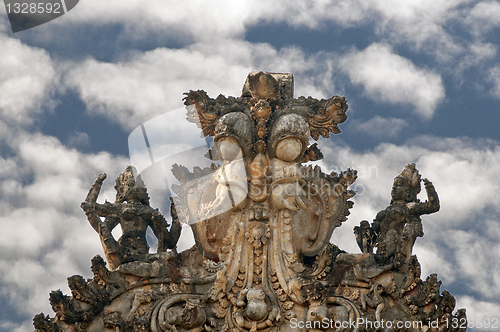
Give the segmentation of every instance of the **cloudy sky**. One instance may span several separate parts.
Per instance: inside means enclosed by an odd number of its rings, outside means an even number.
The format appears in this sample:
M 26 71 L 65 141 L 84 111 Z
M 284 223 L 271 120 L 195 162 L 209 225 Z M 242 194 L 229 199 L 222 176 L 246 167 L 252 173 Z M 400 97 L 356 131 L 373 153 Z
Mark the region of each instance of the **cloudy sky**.
M 496 328 L 483 328 L 470 331 L 500 331 L 500 52 L 500 4 L 496 1 L 449 0 L 410 0 L 264 1 L 253 0 L 227 1 L 84 0 L 64 16 L 41 26 L 13 34 L 4 7 L 0 6 L 0 305 L 0 331 L 32 332 L 32 317 L 41 311 L 52 314 L 47 293 L 58 288 L 69 294 L 66 278 L 76 273 L 91 278 L 90 259 L 102 251 L 98 238 L 79 207 L 95 177 L 102 172 L 109 174 L 99 200 L 114 200 L 113 180 L 129 163 L 129 135 L 144 122 L 152 126 L 162 121 L 146 122 L 180 108 L 184 91 L 203 89 L 214 98 L 220 93 L 239 97 L 246 75 L 253 70 L 294 73 L 295 95 L 325 98 L 335 95 L 347 96 L 349 120 L 340 126 L 342 133 L 319 143 L 326 157 L 320 164 L 327 170 L 358 169 L 359 179 L 353 188 L 359 191 L 349 220 L 335 232 L 332 241 L 348 252 L 359 252 L 351 229 L 363 219 L 370 220 L 389 203 L 392 180 L 407 163 L 415 162 L 423 177 L 431 179 L 440 195 L 441 212 L 423 218 L 425 237 L 417 240 L 415 251 L 421 263 L 423 277 L 435 271 L 443 282 L 443 287 L 456 296 L 458 308 L 465 307 L 472 325 L 497 320 Z M 195 146 L 198 137 L 172 112 L 175 126 L 167 121 L 165 131 L 180 150 Z M 181 245 L 187 248 L 189 236 L 184 236 Z M 153 202 L 161 202 L 163 197 L 152 197 Z M 160 150 L 156 156 L 166 157 Z

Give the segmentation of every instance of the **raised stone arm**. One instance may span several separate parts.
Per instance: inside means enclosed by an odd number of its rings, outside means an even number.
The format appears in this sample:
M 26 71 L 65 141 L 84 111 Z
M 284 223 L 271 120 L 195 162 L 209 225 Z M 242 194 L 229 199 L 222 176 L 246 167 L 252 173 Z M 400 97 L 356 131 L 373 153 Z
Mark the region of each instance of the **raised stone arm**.
M 98 176 L 88 193 L 85 201 L 81 203 L 81 207 L 84 211 L 91 225 L 97 233 L 101 234 L 101 230 L 103 223 L 99 217 L 106 217 L 106 227 L 112 230 L 119 222 L 119 218 L 116 216 L 121 213 L 121 208 L 119 204 L 115 204 L 108 202 L 102 204 L 96 203 L 103 181 L 107 178 L 107 174 L 103 173 L 98 175 Z
M 168 223 L 160 212 L 156 210 L 152 215 L 151 220 L 150 226 L 158 240 L 158 252 L 167 252 L 167 249 L 173 249 L 175 248 L 181 233 L 181 225 L 178 218 L 174 203 L 172 201 L 171 205 L 170 212 L 172 219 L 172 225 L 169 232 L 168 228 L 169 224 Z
M 157 252 L 166 252 L 169 247 L 170 237 L 167 227 L 170 225 L 168 223 L 160 212 L 156 210 L 152 215 L 150 226 L 154 234 L 158 240 L 158 247 Z
M 423 180 L 427 194 L 428 200 L 422 203 L 414 203 L 409 206 L 411 214 L 416 215 L 430 214 L 439 211 L 440 207 L 439 198 L 437 193 L 433 185 L 429 180 L 425 178 Z
M 170 209 L 170 214 L 172 219 L 172 223 L 169 234 L 170 234 L 168 248 L 171 249 L 175 248 L 180 237 L 182 227 L 178 217 L 177 211 L 174 203 L 172 197 L 170 197 L 171 204 Z
M 84 211 L 89 221 L 89 222 L 96 232 L 99 232 L 99 225 L 101 221 L 98 214 L 96 212 L 96 202 L 103 182 L 107 176 L 105 173 L 100 173 L 94 183 L 90 189 L 84 202 L 81 203 L 81 207 Z

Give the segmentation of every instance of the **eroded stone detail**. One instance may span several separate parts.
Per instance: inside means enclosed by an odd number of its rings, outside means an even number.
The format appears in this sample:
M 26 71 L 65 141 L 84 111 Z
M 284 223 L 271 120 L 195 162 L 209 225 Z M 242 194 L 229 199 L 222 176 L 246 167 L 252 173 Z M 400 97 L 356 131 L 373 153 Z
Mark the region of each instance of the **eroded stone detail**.
M 92 259 L 93 279 L 85 280 L 80 275 L 68 278 L 72 296 L 56 291 L 49 295 L 55 318 L 40 314 L 34 317 L 35 331 L 286 331 L 298 329 L 304 331 L 369 331 L 384 330 L 376 325 L 390 322 L 394 331 L 462 331 L 446 323 L 454 319 L 465 319 L 465 310 L 461 309 L 454 314 L 455 300 L 449 292 L 440 290 L 441 283 L 434 274 L 421 281 L 419 261 L 411 252 L 416 238 L 424 235 L 420 215 L 436 212 L 439 208 L 438 196 L 431 182 L 421 177 L 414 164 L 407 165 L 394 181 L 390 205 L 378 213 L 372 224 L 364 220 L 353 230 L 362 254 L 346 253 L 329 242 L 333 231 L 347 220 L 355 192 L 348 188 L 358 177 L 355 170 L 326 174 L 318 167 L 304 166 L 305 162 L 322 159 L 322 155 L 316 144 L 309 145 L 309 138 L 329 137 L 340 132 L 338 125 L 346 120 L 347 105 L 345 99 L 337 96 L 327 99 L 293 98 L 293 77 L 289 74 L 254 72 L 249 74 L 240 97 L 210 97 L 203 91 L 189 91 L 184 99 L 188 110 L 188 120 L 197 123 L 205 136 L 214 136 L 215 146 L 207 155 L 215 162 L 210 168 L 195 167 L 192 171 L 181 165 L 173 165 L 172 172 L 181 184 L 171 188 L 177 195 L 172 203 L 170 230 L 164 217 L 149 205 L 149 198 L 141 179 L 130 165 L 116 180 L 117 199 L 114 203 L 95 203 L 106 175 L 99 175 L 82 206 L 91 225 L 99 235 L 109 268 L 99 255 Z M 197 244 L 191 249 L 178 254 L 175 249 L 180 231 L 180 222 L 190 224 Z M 150 253 L 144 233 L 150 226 L 159 242 L 157 253 Z M 119 223 L 124 233 L 119 240 L 113 238 L 111 231 Z M 428 200 L 421 203 L 417 198 L 423 180 Z M 413 322 L 412 327 L 397 327 L 398 322 Z

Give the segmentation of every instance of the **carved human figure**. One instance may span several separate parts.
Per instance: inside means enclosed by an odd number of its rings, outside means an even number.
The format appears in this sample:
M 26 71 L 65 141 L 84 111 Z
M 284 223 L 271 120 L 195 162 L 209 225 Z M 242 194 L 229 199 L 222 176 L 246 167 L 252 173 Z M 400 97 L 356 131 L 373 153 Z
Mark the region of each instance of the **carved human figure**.
M 371 298 L 366 294 L 362 293 L 360 297 L 361 298 L 362 310 L 366 312 L 367 306 L 375 309 L 375 316 L 377 321 L 381 322 L 381 314 L 386 306 L 384 299 L 382 296 L 382 292 L 384 291 L 384 287 L 380 284 L 374 284 L 371 288 L 369 293 L 373 293 Z
M 251 139 L 251 135 L 248 117 L 241 113 L 229 113 L 220 118 L 215 128 L 214 146 L 211 152 L 213 158 L 223 162 L 211 177 L 210 183 L 202 189 L 197 189 L 190 194 L 191 200 L 190 208 L 196 219 L 195 222 L 206 220 L 230 210 L 240 208 L 245 204 L 248 195 L 247 172 L 245 164 L 244 157 L 248 152 L 249 140 Z
M 206 314 L 203 308 L 205 306 L 205 302 L 200 299 L 191 299 L 187 298 L 184 307 L 172 306 L 165 310 L 165 316 L 161 325 L 162 331 L 166 331 L 177 332 L 179 329 L 183 331 L 187 330 L 195 332 L 198 332 L 203 330 L 202 326 L 205 322 L 207 318 Z
M 392 262 L 395 266 L 399 266 L 404 262 L 409 260 L 412 252 L 412 248 L 416 238 L 423 236 L 423 233 L 420 216 L 424 214 L 429 214 L 439 211 L 439 199 L 434 187 L 430 181 L 426 179 L 421 180 L 420 175 L 414 164 L 408 164 L 399 176 L 395 178 L 391 194 L 392 198 L 390 205 L 384 210 L 380 211 L 377 215 L 372 225 L 373 230 L 377 236 L 377 250 L 375 258 L 379 263 L 387 263 Z M 420 182 L 423 180 L 429 201 L 421 202 L 416 198 L 421 189 Z
M 217 185 L 215 194 L 216 198 L 210 205 L 207 210 L 210 216 L 217 215 L 242 205 L 247 197 L 248 191 L 246 179 L 246 171 L 241 148 L 236 140 L 230 137 L 225 137 L 216 143 L 220 155 L 223 160 L 223 164 L 216 172 L 214 179 Z M 208 219 L 206 215 L 203 219 Z
M 134 166 L 128 166 L 124 172 L 116 179 L 116 199 L 114 203 L 107 202 L 103 204 L 95 203 L 106 174 L 100 174 L 91 188 L 86 199 L 81 205 L 90 223 L 99 235 L 110 269 L 116 269 L 122 264 L 128 262 L 146 260 L 149 248 L 146 238 L 146 231 L 149 226 L 158 239 L 158 253 L 165 253 L 169 249 L 174 249 L 180 235 L 181 226 L 177 218 L 174 205 L 171 206 L 172 226 L 169 233 L 167 222 L 158 210 L 153 208 L 149 204 L 149 197 L 143 182 L 140 176 L 135 177 L 136 172 Z M 122 235 L 118 241 L 113 236 L 111 232 L 120 223 L 122 230 Z M 149 260 L 157 258 L 159 256 L 149 256 Z M 104 222 L 99 218 L 104 217 Z
M 121 313 L 120 312 L 112 311 L 105 315 L 103 319 L 103 323 L 105 327 L 108 331 L 119 332 L 125 331 L 126 327 L 126 324 L 122 317 Z

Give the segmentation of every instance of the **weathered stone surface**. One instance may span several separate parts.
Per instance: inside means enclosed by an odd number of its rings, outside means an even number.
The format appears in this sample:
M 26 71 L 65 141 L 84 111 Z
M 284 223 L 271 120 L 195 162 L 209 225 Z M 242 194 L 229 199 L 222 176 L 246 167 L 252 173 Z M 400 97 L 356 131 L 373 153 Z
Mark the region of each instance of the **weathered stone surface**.
M 455 300 L 449 292 L 440 290 L 441 283 L 434 274 L 421 281 L 419 261 L 412 251 L 416 238 L 424 235 L 420 215 L 438 212 L 439 197 L 431 182 L 421 178 L 414 164 L 410 164 L 395 178 L 389 206 L 378 213 L 373 222 L 363 221 L 353 230 L 362 254 L 346 253 L 329 242 L 333 231 L 347 219 L 355 192 L 347 188 L 356 180 L 356 171 L 348 169 L 340 173 L 324 174 L 319 167 L 303 166 L 306 161 L 322 159 L 322 155 L 316 144 L 309 145 L 309 138 L 329 137 L 330 133 L 339 133 L 338 125 L 346 120 L 347 105 L 345 99 L 337 96 L 327 99 L 293 98 L 293 77 L 289 74 L 253 72 L 249 74 L 240 98 L 220 96 L 213 100 L 203 91 L 189 91 L 185 98 L 189 120 L 198 124 L 204 135 L 214 137 L 215 145 L 208 155 L 219 164 L 206 169 L 196 168 L 191 171 L 181 165 L 173 165 L 172 171 L 181 184 L 171 188 L 177 195 L 172 203 L 170 228 L 163 216 L 149 205 L 149 199 L 141 179 L 130 165 L 116 180 L 117 199 L 114 203 L 97 204 L 96 199 L 106 175 L 99 175 L 82 206 L 89 221 L 100 237 L 108 264 L 99 255 L 92 259 L 93 278 L 85 281 L 80 275 L 68 278 L 72 296 L 57 291 L 50 293 L 50 302 L 55 313 L 54 319 L 39 313 L 34 319 L 35 331 L 321 331 L 462 331 L 452 321 L 465 321 L 465 310 L 461 309 L 454 314 Z M 177 255 L 175 248 L 180 232 L 180 221 L 192 226 L 196 246 Z M 159 240 L 158 253 L 151 254 L 144 234 L 149 226 Z M 120 223 L 124 233 L 118 241 L 113 238 L 110 231 Z M 428 200 L 421 203 L 417 198 L 423 180 Z

